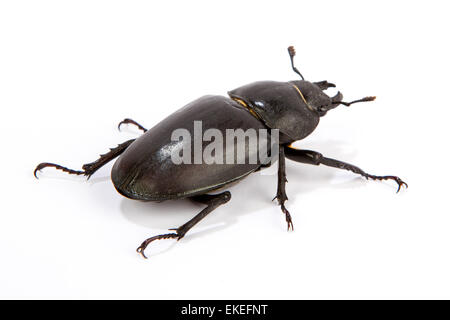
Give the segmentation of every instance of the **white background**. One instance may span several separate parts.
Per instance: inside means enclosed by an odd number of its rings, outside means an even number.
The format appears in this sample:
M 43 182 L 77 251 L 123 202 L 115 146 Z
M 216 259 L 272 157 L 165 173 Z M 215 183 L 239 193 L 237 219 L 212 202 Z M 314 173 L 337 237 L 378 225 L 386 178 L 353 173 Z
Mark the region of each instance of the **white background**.
M 450 298 L 450 219 L 448 205 L 449 62 L 448 7 L 446 1 L 346 1 L 206 2 L 94 1 L 3 1 L 0 5 L 0 83 L 1 129 L 0 298 L 265 298 L 269 299 L 320 298 Z M 308 166 L 287 161 L 289 207 L 296 230 L 288 233 L 282 212 L 272 199 L 276 191 L 276 176 L 255 174 L 230 189 L 232 200 L 205 219 L 177 244 L 171 240 L 156 242 L 146 250 L 150 258 L 144 261 L 134 250 L 144 239 L 182 224 L 203 208 L 187 200 L 162 203 L 142 203 L 119 196 L 109 179 L 110 163 L 88 181 L 47 168 L 37 181 L 31 173 L 38 162 L 51 161 L 78 169 L 112 147 L 139 134 L 132 126 L 118 133 L 117 122 L 129 116 L 149 128 L 185 104 L 204 94 L 224 94 L 233 88 L 258 80 L 294 80 L 298 77 L 291 71 L 286 47 L 295 44 L 297 66 L 309 81 L 334 81 L 348 100 L 376 94 L 377 101 L 331 111 L 311 136 L 295 145 L 320 151 L 327 156 L 353 163 L 373 174 L 398 174 L 411 186 L 397 194 L 394 182 L 373 182 L 334 168 Z

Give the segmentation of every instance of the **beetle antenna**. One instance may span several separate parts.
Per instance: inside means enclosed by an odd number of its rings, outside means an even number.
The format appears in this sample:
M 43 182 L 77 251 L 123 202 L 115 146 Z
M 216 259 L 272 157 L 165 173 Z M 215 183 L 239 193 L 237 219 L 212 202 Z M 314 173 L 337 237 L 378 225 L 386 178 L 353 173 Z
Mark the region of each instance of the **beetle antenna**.
M 289 46 L 288 49 L 289 57 L 290 55 L 291 64 L 293 71 L 297 73 L 302 79 L 303 81 L 304 79 L 304 77 L 303 76 L 294 65 L 294 63 L 293 59 L 296 53 L 296 52 L 293 46 Z
M 346 106 L 349 106 L 355 103 L 364 102 L 374 101 L 377 98 L 374 96 L 368 96 L 370 97 L 365 97 L 361 99 L 355 100 L 351 102 L 341 102 L 343 101 L 338 102 L 338 104 L 342 104 Z

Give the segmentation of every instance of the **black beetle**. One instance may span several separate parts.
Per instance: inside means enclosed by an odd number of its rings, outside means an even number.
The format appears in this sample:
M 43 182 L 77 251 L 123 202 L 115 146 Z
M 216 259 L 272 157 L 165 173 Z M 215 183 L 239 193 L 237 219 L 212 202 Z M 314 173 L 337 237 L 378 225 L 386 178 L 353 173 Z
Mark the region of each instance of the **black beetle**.
M 217 207 L 229 201 L 232 195 L 227 191 L 217 194 L 208 194 L 231 184 L 268 165 L 259 161 L 255 163 L 246 162 L 242 164 L 216 163 L 175 164 L 169 155 L 175 144 L 171 135 L 177 128 L 184 128 L 190 133 L 194 133 L 194 121 L 201 121 L 204 129 L 213 128 L 223 133 L 228 129 L 277 129 L 279 133 L 278 148 L 278 185 L 276 197 L 287 220 L 288 230 L 293 228 L 292 219 L 284 204 L 287 199 L 285 188 L 286 179 L 285 168 L 285 157 L 297 162 L 315 165 L 323 165 L 351 171 L 368 179 L 381 180 L 394 180 L 398 185 L 397 193 L 406 183 L 396 176 L 377 176 L 369 174 L 353 165 L 326 157 L 315 151 L 296 149 L 290 146 L 293 142 L 304 138 L 313 132 L 322 117 L 330 110 L 340 105 L 349 106 L 354 103 L 360 102 L 373 101 L 376 97 L 368 97 L 350 102 L 342 102 L 343 96 L 339 91 L 334 97 L 329 97 L 323 91 L 335 85 L 326 81 L 314 82 L 306 81 L 294 65 L 295 50 L 292 46 L 288 48 L 292 69 L 303 79 L 289 82 L 261 81 L 249 84 L 230 91 L 229 97 L 217 96 L 205 96 L 194 101 L 165 119 L 149 131 L 131 119 L 126 119 L 119 123 L 119 129 L 122 124 L 133 124 L 145 133 L 138 138 L 127 141 L 112 149 L 94 162 L 83 165 L 81 171 L 71 169 L 52 163 L 42 163 L 37 166 L 33 174 L 46 167 L 53 167 L 71 174 L 90 176 L 107 163 L 120 155 L 112 168 L 111 179 L 118 192 L 128 198 L 140 200 L 159 201 L 188 198 L 204 203 L 207 207 L 185 224 L 177 228 L 171 233 L 154 236 L 144 241 L 136 250 L 144 257 L 144 249 L 154 240 L 173 238 L 179 240 L 196 224 Z M 196 142 L 184 139 L 177 144 L 194 143 Z M 233 151 L 243 141 L 234 141 Z

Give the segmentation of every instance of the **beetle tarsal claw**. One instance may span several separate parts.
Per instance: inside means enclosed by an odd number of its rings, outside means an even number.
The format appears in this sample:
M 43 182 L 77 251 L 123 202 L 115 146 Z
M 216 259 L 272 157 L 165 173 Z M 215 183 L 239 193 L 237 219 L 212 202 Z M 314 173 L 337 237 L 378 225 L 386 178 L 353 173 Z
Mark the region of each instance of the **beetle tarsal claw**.
M 400 189 L 401 191 L 402 186 L 405 186 L 405 188 L 408 188 L 408 184 L 402 180 L 398 177 L 395 178 L 397 178 L 396 181 L 398 185 L 397 193 L 399 193 Z
M 145 256 L 144 252 L 144 248 L 140 247 L 138 247 L 136 251 L 145 259 L 149 259 Z
M 294 231 L 294 228 L 291 216 L 289 212 L 285 207 L 284 204 L 281 204 L 281 208 L 283 213 L 285 214 L 287 225 L 287 231 L 291 231 L 290 230 Z
M 363 175 L 366 179 L 379 180 L 393 180 L 398 184 L 398 188 L 396 192 L 397 194 L 401 190 L 402 186 L 405 186 L 405 188 L 408 188 L 408 184 L 405 182 L 400 178 L 396 176 L 377 176 L 366 174 L 364 175 Z
M 172 239 L 177 238 L 178 240 L 180 239 L 180 235 L 176 233 L 171 233 L 169 234 L 165 234 L 154 236 L 145 240 L 136 250 L 143 258 L 147 259 L 147 257 L 144 253 L 145 250 L 150 243 L 157 240 L 168 239 Z
M 44 162 L 45 163 L 41 163 L 35 168 L 34 173 L 34 175 L 37 179 L 37 172 L 42 170 L 44 168 L 48 167 L 52 167 L 58 170 L 62 170 L 63 171 L 70 174 L 81 175 L 85 174 L 85 171 L 83 171 L 73 170 L 63 166 L 56 164 L 52 163 L 48 163 Z

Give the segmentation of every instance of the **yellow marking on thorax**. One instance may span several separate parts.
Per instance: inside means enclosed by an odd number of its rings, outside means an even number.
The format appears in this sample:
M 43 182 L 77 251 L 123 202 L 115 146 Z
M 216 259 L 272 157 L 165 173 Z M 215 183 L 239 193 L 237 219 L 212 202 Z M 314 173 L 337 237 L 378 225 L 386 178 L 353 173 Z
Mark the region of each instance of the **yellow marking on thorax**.
M 258 119 L 260 119 L 260 117 L 245 103 L 246 102 L 238 98 L 233 97 L 232 99 L 234 100 L 246 108 L 252 115 Z
M 292 84 L 291 84 L 297 91 L 298 92 L 300 96 L 303 101 L 311 111 L 315 111 L 308 103 L 300 90 L 296 85 Z

